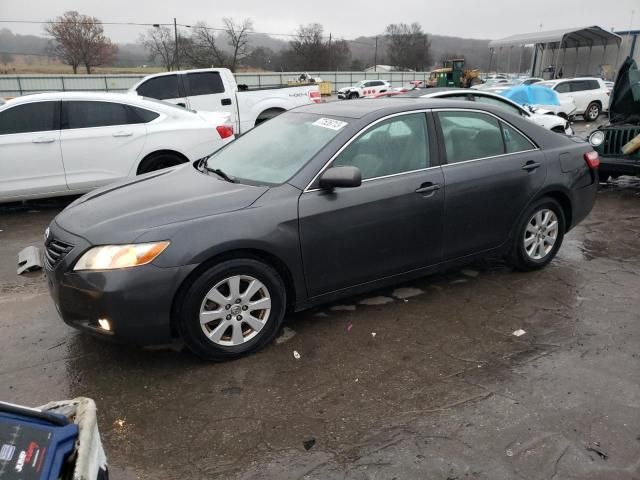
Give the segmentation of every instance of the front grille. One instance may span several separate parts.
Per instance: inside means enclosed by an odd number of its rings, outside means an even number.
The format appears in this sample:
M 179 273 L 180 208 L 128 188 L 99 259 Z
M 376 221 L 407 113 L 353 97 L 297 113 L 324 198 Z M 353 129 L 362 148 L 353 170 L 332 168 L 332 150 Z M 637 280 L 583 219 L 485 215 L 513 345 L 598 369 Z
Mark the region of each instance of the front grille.
M 51 268 L 55 268 L 74 247 L 74 245 L 55 239 L 51 239 L 45 246 L 45 259 L 48 264 Z
M 622 155 L 622 147 L 640 133 L 640 127 L 624 127 L 618 128 L 612 127 L 614 128 L 605 129 L 605 140 L 603 144 L 603 155 L 610 156 Z

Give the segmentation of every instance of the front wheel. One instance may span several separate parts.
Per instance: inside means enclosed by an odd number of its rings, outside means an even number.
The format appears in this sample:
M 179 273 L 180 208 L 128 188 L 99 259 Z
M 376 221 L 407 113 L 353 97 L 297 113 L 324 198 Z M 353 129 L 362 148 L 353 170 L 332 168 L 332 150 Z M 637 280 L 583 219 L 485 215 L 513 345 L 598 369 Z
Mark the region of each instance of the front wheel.
M 282 323 L 286 308 L 286 290 L 280 275 L 272 267 L 253 259 L 234 259 L 219 263 L 205 271 L 195 280 L 186 293 L 178 313 L 178 328 L 187 347 L 197 355 L 208 360 L 220 361 L 229 360 L 257 351 L 269 343 L 276 335 Z
M 591 121 L 595 121 L 599 116 L 601 112 L 601 108 L 599 104 L 595 102 L 591 102 L 588 106 L 585 112 L 584 117 L 586 120 Z
M 565 230 L 565 218 L 562 208 L 554 199 L 545 197 L 535 202 L 527 211 L 516 232 L 511 254 L 511 264 L 519 270 L 528 271 L 542 268 L 551 262 L 562 244 Z
M 353 92 L 349 94 L 348 98 L 351 99 L 356 99 L 358 98 L 358 94 L 354 92 Z

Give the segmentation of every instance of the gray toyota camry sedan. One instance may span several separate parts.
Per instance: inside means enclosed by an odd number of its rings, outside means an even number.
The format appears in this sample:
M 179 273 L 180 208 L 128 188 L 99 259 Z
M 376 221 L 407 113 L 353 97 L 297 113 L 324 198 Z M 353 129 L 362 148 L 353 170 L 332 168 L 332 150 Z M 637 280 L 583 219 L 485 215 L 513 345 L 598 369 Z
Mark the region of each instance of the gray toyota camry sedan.
M 502 256 L 521 271 L 541 268 L 553 260 L 567 232 L 587 216 L 596 200 L 598 156 L 588 144 L 544 129 L 499 107 L 457 100 L 395 98 L 388 101 L 366 100 L 313 105 L 284 113 L 201 160 L 108 186 L 78 199 L 56 217 L 45 233 L 46 271 L 51 294 L 62 318 L 70 325 L 99 336 L 140 344 L 166 343 L 180 337 L 193 352 L 207 359 L 224 360 L 255 352 L 275 337 L 287 312 L 418 277 L 483 256 Z

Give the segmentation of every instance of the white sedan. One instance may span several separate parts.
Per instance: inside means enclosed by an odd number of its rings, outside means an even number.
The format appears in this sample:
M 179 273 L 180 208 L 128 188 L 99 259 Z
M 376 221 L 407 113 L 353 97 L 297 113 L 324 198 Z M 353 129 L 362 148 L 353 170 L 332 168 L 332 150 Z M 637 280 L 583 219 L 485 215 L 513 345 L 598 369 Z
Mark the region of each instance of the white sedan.
M 229 112 L 196 112 L 163 102 L 124 94 L 110 93 L 60 92 L 29 95 L 9 100 L 0 108 L 0 202 L 5 202 L 47 197 L 81 194 L 123 178 L 145 173 L 201 158 L 215 151 L 235 137 Z

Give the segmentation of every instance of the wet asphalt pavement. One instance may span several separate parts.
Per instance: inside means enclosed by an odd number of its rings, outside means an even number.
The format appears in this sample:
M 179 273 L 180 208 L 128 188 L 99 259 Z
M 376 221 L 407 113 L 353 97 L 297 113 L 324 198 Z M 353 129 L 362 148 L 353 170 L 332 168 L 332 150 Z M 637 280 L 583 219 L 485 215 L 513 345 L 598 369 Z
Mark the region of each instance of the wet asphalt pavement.
M 283 334 L 276 342 L 254 356 L 223 364 L 207 364 L 186 352 L 140 349 L 104 343 L 66 327 L 55 313 L 42 272 L 16 276 L 17 252 L 27 245 L 41 245 L 43 229 L 64 204 L 60 201 L 40 202 L 0 211 L 0 399 L 29 405 L 78 396 L 92 397 L 98 405 L 100 426 L 114 479 L 482 479 L 640 479 L 640 180 L 626 178 L 602 188 L 592 215 L 568 235 L 558 257 L 546 270 L 530 273 L 517 273 L 496 262 L 478 264 L 289 317 Z M 517 338 L 512 333 L 520 328 L 526 332 Z

